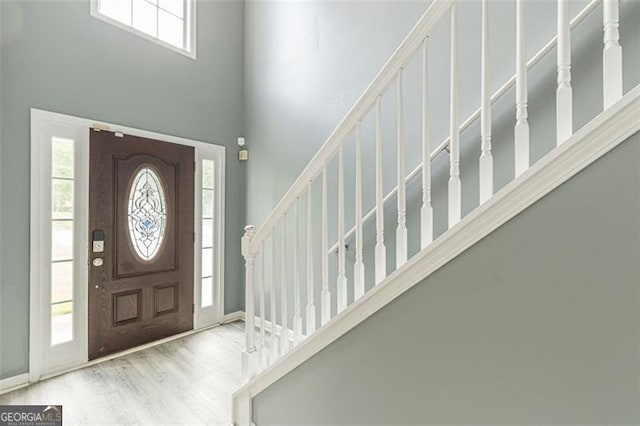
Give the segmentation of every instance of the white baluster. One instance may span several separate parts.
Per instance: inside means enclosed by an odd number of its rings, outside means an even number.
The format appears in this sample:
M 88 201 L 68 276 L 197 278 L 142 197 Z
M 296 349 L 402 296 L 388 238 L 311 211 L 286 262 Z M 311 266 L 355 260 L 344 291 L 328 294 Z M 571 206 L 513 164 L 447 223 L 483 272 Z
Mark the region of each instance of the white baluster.
M 529 132 L 527 98 L 527 68 L 524 11 L 524 0 L 516 0 L 516 88 L 516 114 L 515 137 L 515 176 L 517 177 L 529 168 Z
M 294 305 L 293 328 L 293 341 L 294 345 L 298 345 L 302 339 L 302 323 L 300 295 L 301 275 L 300 277 L 299 234 L 299 200 L 296 198 L 294 213 L 294 234 L 293 251 L 294 273 Z
M 272 365 L 279 356 L 279 345 L 277 341 L 276 325 L 277 323 L 276 292 L 276 271 L 275 254 L 276 250 L 275 235 L 275 229 L 272 229 L 271 234 L 271 269 L 270 292 L 271 293 L 270 300 L 270 318 L 271 322 L 270 341 L 270 354 L 269 361 Z
M 568 7 L 568 0 L 558 0 L 557 7 L 558 44 L 557 53 L 557 65 L 558 69 L 556 99 L 557 127 L 557 143 L 558 145 L 565 141 L 573 134 L 573 130 L 571 72 L 571 46 L 570 35 L 571 31 Z
M 266 368 L 267 364 L 267 357 L 268 351 L 265 334 L 266 311 L 265 304 L 265 256 L 264 243 L 263 241 L 260 251 L 260 277 L 259 281 L 260 319 L 260 337 L 261 341 L 260 356 L 260 369 Z
M 338 240 L 339 244 L 338 251 L 338 266 L 337 289 L 337 314 L 341 313 L 347 307 L 347 289 L 346 266 L 345 227 L 345 214 L 344 209 L 345 205 L 344 198 L 344 152 L 343 145 L 340 145 L 339 152 L 339 167 L 338 190 Z
M 619 42 L 619 4 L 618 0 L 603 0 L 603 19 L 604 39 L 603 62 L 603 101 L 605 109 L 609 107 L 616 102 L 622 97 L 623 87 L 622 56 L 622 48 Z
M 362 219 L 363 215 L 362 210 L 362 147 L 361 122 L 359 121 L 356 128 L 355 179 L 355 252 L 354 275 L 354 300 L 358 299 L 365 294 L 365 271 L 363 259 L 363 238 Z
M 407 239 L 406 214 L 405 155 L 404 128 L 403 93 L 403 67 L 398 71 L 397 104 L 397 171 L 398 193 L 397 201 L 398 215 L 398 223 L 396 231 L 396 268 L 401 267 L 407 260 Z
M 246 277 L 245 300 L 245 311 L 246 315 L 245 322 L 245 338 L 245 348 L 242 353 L 241 369 L 243 382 L 247 382 L 255 376 L 257 372 L 259 360 L 255 345 L 255 324 L 254 317 L 255 313 L 254 300 L 254 268 L 255 254 L 251 248 L 251 241 L 255 233 L 255 228 L 251 225 L 245 226 L 245 233 L 242 239 L 241 249 L 243 257 L 245 258 Z
M 448 187 L 449 202 L 448 203 L 448 223 L 450 228 L 459 222 L 461 218 L 461 190 L 460 169 L 459 165 L 460 161 L 460 149 L 458 115 L 458 66 L 457 33 L 457 10 L 455 2 L 451 8 L 451 75 L 450 98 L 450 177 Z
M 384 210 L 383 177 L 382 140 L 381 116 L 382 112 L 381 102 L 381 98 L 379 95 L 376 101 L 376 169 L 376 234 L 375 257 L 375 284 L 379 283 L 386 278 L 387 269 L 386 268 L 386 249 L 384 243 Z
M 429 95 L 428 76 L 428 37 L 423 41 L 422 64 L 422 105 L 423 111 L 422 120 L 422 196 L 421 219 L 421 248 L 424 249 L 433 241 L 433 210 L 431 202 L 431 156 L 430 140 Z
M 313 233 L 312 210 L 312 182 L 310 182 L 307 193 L 307 300 L 308 298 L 306 309 L 306 333 L 308 337 L 316 331 L 316 312 L 314 300 L 314 279 L 313 256 Z
M 288 325 L 287 292 L 287 270 L 286 259 L 287 255 L 286 248 L 286 214 L 284 214 L 282 221 L 282 240 L 281 247 L 282 251 L 281 258 L 282 284 L 281 291 L 282 315 L 280 335 L 281 342 L 281 349 L 280 351 L 281 355 L 285 355 L 290 349 L 290 335 Z
M 328 252 L 329 248 L 328 243 L 328 194 L 327 171 L 325 166 L 322 173 L 322 257 L 322 282 L 321 305 L 321 325 L 327 324 L 331 317 L 331 297 L 329 287 L 329 265 Z
M 481 98 L 481 155 L 479 161 L 479 200 L 481 204 L 488 200 L 493 194 L 493 161 L 491 149 L 491 107 L 489 53 L 489 41 L 488 4 L 488 0 L 482 0 L 482 55 Z

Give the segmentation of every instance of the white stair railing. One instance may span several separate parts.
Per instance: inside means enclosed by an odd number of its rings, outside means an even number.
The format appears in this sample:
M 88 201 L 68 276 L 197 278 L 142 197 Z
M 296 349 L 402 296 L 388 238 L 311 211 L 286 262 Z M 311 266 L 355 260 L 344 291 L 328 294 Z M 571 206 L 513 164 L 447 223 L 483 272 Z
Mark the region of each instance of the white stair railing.
M 431 202 L 431 163 L 430 132 L 429 98 L 428 69 L 428 47 L 429 39 L 428 37 L 423 41 L 422 64 L 422 157 L 422 162 L 421 166 L 422 172 L 422 195 L 421 218 L 421 249 L 426 248 L 433 240 L 433 208 Z
M 613 88 L 605 88 L 605 101 L 609 95 L 616 100 L 621 98 L 622 94 L 621 71 L 622 67 L 621 60 L 621 49 L 616 37 L 616 41 L 611 43 L 617 44 L 617 48 L 612 49 L 620 52 L 619 59 L 605 59 L 605 74 L 608 66 L 619 71 L 610 71 L 611 78 L 605 76 L 604 84 Z M 505 83 L 489 98 L 489 104 L 484 107 L 488 114 L 484 121 L 490 124 L 490 107 L 504 96 L 516 84 L 516 74 Z M 538 52 L 526 63 L 526 69 L 530 70 L 540 62 L 557 44 L 558 39 L 556 35 Z M 593 0 L 573 18 L 570 24 L 571 29 L 575 27 L 585 20 L 596 7 L 601 4 L 604 0 Z M 460 125 L 460 133 L 466 131 L 482 115 L 482 105 Z M 448 137 L 430 153 L 431 162 L 445 150 L 449 150 L 450 138 Z M 425 161 L 410 172 L 405 181 L 408 184 L 422 174 L 423 166 L 429 162 Z M 381 206 L 390 202 L 397 194 L 398 187 L 394 187 L 386 196 L 381 192 Z M 363 225 L 377 215 L 378 208 L 376 204 L 362 219 Z M 348 241 L 354 236 L 355 228 L 351 228 L 346 235 L 344 240 Z M 338 243 L 337 242 L 329 248 L 330 254 L 337 251 Z M 606 20 L 605 25 L 615 25 L 617 35 L 618 20 L 613 24 L 606 24 L 612 20 Z M 612 79 L 615 80 L 619 74 L 618 84 L 606 83 Z M 487 63 L 488 49 L 482 57 Z M 613 99 L 605 108 L 609 107 L 614 101 Z M 605 35 L 605 44 L 609 43 Z M 616 7 L 617 12 L 617 0 L 615 0 Z M 487 125 L 486 129 L 491 128 Z M 428 111 L 428 108 L 423 110 Z
M 619 9 L 618 0 L 603 0 L 603 17 L 604 39 L 603 64 L 603 74 L 604 108 L 606 109 L 622 97 L 622 49 L 619 40 Z
M 604 104 L 605 110 L 622 97 L 622 58 L 618 27 L 618 0 L 593 0 L 570 22 L 567 0 L 558 0 L 558 34 L 528 62 L 526 57 L 524 0 L 516 0 L 516 74 L 495 93 L 489 97 L 490 68 L 488 64 L 489 40 L 488 0 L 482 0 L 481 29 L 480 108 L 459 125 L 458 87 L 457 0 L 440 0 L 432 4 L 364 93 L 281 200 L 262 226 L 256 231 L 253 226 L 247 226 L 242 241 L 242 253 L 246 261 L 246 343 L 242 358 L 243 379 L 248 382 L 263 369 L 275 363 L 308 336 L 319 332 L 330 322 L 333 311 L 339 315 L 348 307 L 348 286 L 353 285 L 354 301 L 365 294 L 364 223 L 376 216 L 374 262 L 374 284 L 381 284 L 387 276 L 386 251 L 384 237 L 384 208 L 397 194 L 396 269 L 407 262 L 406 184 L 422 174 L 422 203 L 420 207 L 421 250 L 433 243 L 433 209 L 431 203 L 431 161 L 444 150 L 448 150 L 450 166 L 448 216 L 450 229 L 461 220 L 460 134 L 479 118 L 481 126 L 479 164 L 480 205 L 493 196 L 493 163 L 491 147 L 491 106 L 512 87 L 516 86 L 514 139 L 516 178 L 530 167 L 527 98 L 527 72 L 557 45 L 557 143 L 561 144 L 573 134 L 570 30 L 587 17 L 600 3 L 604 3 L 603 38 Z M 429 138 L 428 42 L 434 27 L 448 15 L 451 20 L 450 133 L 447 139 L 432 152 Z M 422 54 L 422 163 L 407 175 L 405 169 L 404 67 L 418 54 Z M 397 89 L 397 158 L 397 187 L 384 197 L 383 189 L 383 163 L 391 160 L 383 156 L 382 97 L 394 82 Z M 363 216 L 362 203 L 362 122 L 371 110 L 375 116 L 375 207 Z M 350 231 L 345 230 L 345 144 L 350 134 L 355 134 L 355 225 Z M 320 225 L 321 265 L 320 328 L 316 330 L 313 263 L 313 211 L 317 211 L 321 212 Z M 338 163 L 337 244 L 329 248 L 328 163 L 337 158 Z M 299 225 L 300 203 L 306 197 L 306 284 L 300 269 L 301 250 Z M 347 279 L 346 242 L 355 234 L 354 278 L 351 284 Z M 260 319 L 260 348 L 256 348 L 255 295 L 256 283 L 259 295 Z M 267 276 L 269 278 L 270 336 L 265 333 Z M 287 294 L 293 292 L 293 333 L 288 327 Z M 337 275 L 330 277 L 329 254 L 338 251 Z M 321 180 L 321 206 L 315 206 L 312 183 Z M 301 307 L 301 288 L 307 288 L 306 322 Z M 287 281 L 287 259 L 293 262 L 293 281 Z M 292 241 L 287 234 L 287 218 L 292 216 L 293 227 Z M 329 284 L 335 278 L 337 295 L 332 299 Z M 276 298 L 277 290 L 281 298 L 279 325 L 278 321 Z M 254 270 L 256 257 L 260 267 L 257 284 Z M 281 230 L 280 253 L 276 243 L 277 228 Z M 293 255 L 289 258 L 289 246 Z
M 570 27 L 568 6 L 568 0 L 558 0 L 557 6 L 558 6 L 557 16 L 558 22 L 558 39 L 557 58 L 558 76 L 557 80 L 558 86 L 556 94 L 557 132 L 557 143 L 558 145 L 566 141 L 573 133 L 573 108 L 571 78 L 571 52 Z
M 454 2 L 451 9 L 451 34 L 450 99 L 450 142 L 449 146 L 450 166 L 450 176 L 448 186 L 448 224 L 450 229 L 461 220 L 461 212 L 462 208 L 461 201 L 460 160 L 460 134 L 458 120 L 458 104 L 459 100 L 458 91 L 458 60 L 457 37 L 457 17 L 456 6 Z
M 529 140 L 530 132 L 528 120 L 528 90 L 526 50 L 524 11 L 524 0 L 516 0 L 516 78 L 515 82 L 516 88 L 516 122 L 514 130 L 515 150 L 515 177 L 521 175 L 529 166 L 530 159 L 529 150 Z
M 386 257 L 386 248 L 384 242 L 384 205 L 385 201 L 383 197 L 383 170 L 382 137 L 381 118 L 382 114 L 381 101 L 381 96 L 377 96 L 376 101 L 376 114 L 375 118 L 376 122 L 375 136 L 376 180 L 375 184 L 376 190 L 376 207 L 374 211 L 376 214 L 376 233 L 375 256 L 375 283 L 376 285 L 383 281 L 387 274 Z M 351 237 L 348 233 L 345 237 Z
M 481 53 L 481 105 L 480 109 L 481 131 L 481 153 L 479 161 L 479 202 L 481 204 L 488 200 L 494 193 L 493 178 L 493 159 L 491 149 L 491 99 L 489 93 L 490 78 L 489 57 L 489 29 L 487 0 L 482 0 Z

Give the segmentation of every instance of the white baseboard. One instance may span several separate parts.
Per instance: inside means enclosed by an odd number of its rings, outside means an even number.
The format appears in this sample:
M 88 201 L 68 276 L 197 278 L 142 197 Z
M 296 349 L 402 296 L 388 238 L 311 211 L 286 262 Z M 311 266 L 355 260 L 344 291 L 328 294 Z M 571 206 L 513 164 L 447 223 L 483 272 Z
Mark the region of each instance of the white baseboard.
M 10 392 L 26 386 L 29 384 L 29 373 L 25 373 L 10 377 L 4 379 L 0 379 L 0 394 L 2 394 Z
M 237 311 L 227 314 L 225 314 L 223 320 L 223 324 L 225 324 L 236 321 L 240 320 L 244 321 L 245 319 L 245 312 L 243 311 Z

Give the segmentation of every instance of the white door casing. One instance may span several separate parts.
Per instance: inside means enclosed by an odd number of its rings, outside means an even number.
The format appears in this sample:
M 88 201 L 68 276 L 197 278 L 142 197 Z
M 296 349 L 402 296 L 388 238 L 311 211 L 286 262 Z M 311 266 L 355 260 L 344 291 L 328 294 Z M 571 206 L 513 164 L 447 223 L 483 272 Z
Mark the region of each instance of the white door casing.
M 96 127 L 107 130 L 194 147 L 196 166 L 195 193 L 194 290 L 194 330 L 222 323 L 224 318 L 224 229 L 225 147 L 187 139 L 40 110 L 31 109 L 31 150 L 30 261 L 30 326 L 29 381 L 35 382 L 46 376 L 87 364 L 87 325 L 88 317 L 87 304 L 88 270 L 87 259 L 89 235 L 88 223 L 89 143 L 89 129 Z M 73 337 L 71 341 L 51 346 L 51 222 L 52 218 L 51 199 L 51 187 L 52 141 L 54 137 L 74 140 L 73 242 Z M 213 202 L 214 206 L 213 229 L 213 304 L 201 308 L 202 286 L 202 161 L 213 162 L 214 169 Z

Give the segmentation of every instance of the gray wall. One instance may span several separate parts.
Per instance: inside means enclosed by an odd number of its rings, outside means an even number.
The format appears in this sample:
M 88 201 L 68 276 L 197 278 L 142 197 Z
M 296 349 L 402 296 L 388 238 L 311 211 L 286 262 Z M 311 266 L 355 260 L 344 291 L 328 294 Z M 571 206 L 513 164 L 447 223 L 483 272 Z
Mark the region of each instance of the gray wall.
M 259 226 L 295 179 L 406 35 L 426 8 L 427 1 L 319 1 L 301 2 L 271 1 L 247 1 L 245 8 L 245 133 L 251 154 L 247 169 L 247 222 Z M 291 240 L 293 223 L 289 214 L 289 253 L 287 257 L 291 259 Z M 336 239 L 336 220 L 331 220 L 330 238 Z M 288 261 L 289 287 L 292 287 L 293 265 Z M 331 176 L 331 195 L 335 196 L 335 172 Z M 289 297 L 289 316 L 293 315 L 293 298 Z M 319 211 L 319 193 L 316 188 L 316 211 Z M 332 257 L 331 274 L 335 276 L 336 265 Z M 331 212 L 335 212 L 335 197 L 331 197 Z M 316 258 L 316 274 L 320 273 L 320 259 Z M 277 294 L 277 309 L 281 312 L 280 295 Z M 315 235 L 319 236 L 319 223 L 317 219 Z M 277 245 L 278 251 L 281 243 L 278 229 Z M 277 278 L 280 282 L 281 273 L 278 267 Z M 267 264 L 267 277 L 271 267 Z M 318 275 L 315 283 L 321 283 Z M 300 216 L 307 215 L 303 209 Z
M 245 46 L 245 132 L 251 152 L 247 173 L 247 221 L 259 226 L 363 91 L 430 3 L 426 1 L 313 1 L 307 2 L 249 1 L 246 5 Z M 574 128 L 579 129 L 602 110 L 602 10 L 599 6 L 572 34 L 574 105 Z M 556 51 L 552 50 L 529 74 L 529 115 L 531 130 L 531 162 L 538 160 L 556 146 L 555 126 Z M 465 1 L 459 6 L 460 116 L 462 122 L 480 106 L 480 1 Z M 449 23 L 446 19 L 435 28 L 430 40 L 431 138 L 434 148 L 444 140 L 449 130 Z M 489 10 L 491 82 L 493 92 L 515 73 L 515 2 L 491 1 Z M 493 108 L 494 190 L 498 190 L 514 178 L 513 126 L 515 119 L 515 90 L 510 90 Z M 420 56 L 405 69 L 406 171 L 419 165 L 421 148 Z M 622 0 L 620 8 L 625 92 L 640 82 L 640 1 Z M 478 159 L 480 151 L 479 123 L 475 122 L 461 137 L 462 214 L 466 214 L 478 206 Z M 526 1 L 525 15 L 528 55 L 533 57 L 556 32 L 556 1 Z M 395 85 L 391 85 L 383 100 L 384 187 L 386 193 L 396 185 L 396 126 Z M 439 235 L 447 229 L 447 208 L 448 156 L 442 153 L 432 164 L 434 219 L 435 234 Z M 374 207 L 374 116 L 370 113 L 363 121 L 364 212 Z M 418 179 L 408 187 L 407 214 L 410 256 L 419 250 L 420 183 Z M 345 198 L 347 229 L 354 225 L 354 138 L 352 134 L 345 148 L 346 182 Z M 394 199 L 385 208 L 385 237 L 388 271 L 395 269 L 396 204 Z M 337 240 L 337 167 L 335 159 L 329 165 L 329 236 L 331 244 Z M 320 290 L 320 188 L 317 181 L 314 186 L 316 302 L 318 307 Z M 366 286 L 373 286 L 374 220 L 365 227 Z M 337 255 L 330 258 L 330 283 L 335 305 Z M 301 211 L 302 272 L 306 269 L 304 236 L 306 207 L 304 202 Z M 575 16 L 589 1 L 570 1 L 570 15 Z M 292 216 L 288 215 L 288 258 L 291 259 Z M 289 295 L 292 291 L 293 265 L 288 261 Z M 349 251 L 347 273 L 351 284 L 353 253 Z M 293 298 L 289 297 L 289 316 L 293 315 Z M 280 295 L 276 293 L 277 308 L 280 312 Z M 280 232 L 277 228 L 276 243 L 280 246 Z M 307 297 L 303 283 L 302 301 Z M 276 279 L 281 281 L 278 265 Z M 349 301 L 353 297 L 349 284 Z
M 1 29 L 0 27 L 0 167 L 2 162 L 2 132 L 2 59 L 3 38 Z M 3 203 L 2 192 L 2 184 L 3 180 L 1 170 L 1 166 L 0 168 L 0 241 L 2 241 L 2 207 Z M 0 306 L 3 306 L 2 299 L 2 244 L 0 244 Z M 2 314 L 0 314 L 0 336 L 3 326 Z M 0 25 L 2 22 L 2 12 L 3 8 L 0 3 Z M 0 365 L 2 364 L 2 352 L 0 349 Z M 0 377 L 2 377 L 2 368 L 0 367 Z M 1 344 L 2 338 L 0 337 L 0 346 Z
M 640 133 L 636 135 L 424 280 L 253 399 L 254 419 L 257 425 L 296 424 L 636 424 L 640 421 L 640 302 Z
M 242 308 L 238 286 L 244 281 L 239 252 L 239 240 L 244 224 L 245 202 L 244 198 L 245 172 L 236 159 L 235 139 L 243 132 L 243 1 L 198 1 L 197 62 L 90 17 L 89 0 L 81 1 L 2 1 L 2 66 L 1 71 L 2 99 L 2 211 L 0 332 L 0 378 L 25 372 L 28 368 L 29 285 L 29 108 L 34 107 L 224 145 L 229 148 L 227 153 L 225 307 L 228 313 Z
M 304 2 L 282 1 L 247 1 L 245 16 L 245 112 L 246 134 L 252 154 L 248 169 L 248 220 L 257 225 L 263 221 L 284 193 L 400 43 L 429 4 L 425 1 L 314 1 Z

